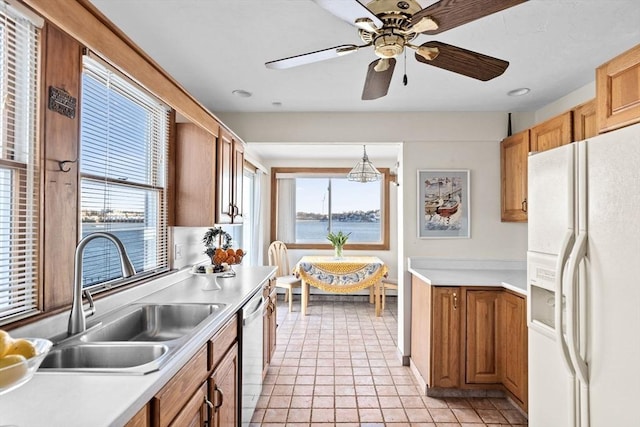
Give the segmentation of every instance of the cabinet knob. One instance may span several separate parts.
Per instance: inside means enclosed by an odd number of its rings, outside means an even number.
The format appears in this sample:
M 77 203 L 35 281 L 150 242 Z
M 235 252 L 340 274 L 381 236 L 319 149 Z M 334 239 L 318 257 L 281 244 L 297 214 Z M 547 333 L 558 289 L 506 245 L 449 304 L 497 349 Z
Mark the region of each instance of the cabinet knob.
M 526 197 L 522 202 L 522 211 L 526 213 L 528 209 L 528 203 Z
M 453 295 L 453 304 L 454 310 L 457 310 L 457 293 L 454 292 Z

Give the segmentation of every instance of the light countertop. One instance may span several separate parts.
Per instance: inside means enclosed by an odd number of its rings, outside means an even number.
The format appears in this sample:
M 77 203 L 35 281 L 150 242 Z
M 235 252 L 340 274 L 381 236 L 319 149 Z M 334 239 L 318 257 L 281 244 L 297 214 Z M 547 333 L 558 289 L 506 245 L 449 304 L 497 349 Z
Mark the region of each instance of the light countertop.
M 428 284 L 435 286 L 468 286 L 501 287 L 505 288 L 525 296 L 527 295 L 526 270 L 525 262 L 516 261 L 476 260 L 455 260 L 428 258 L 410 258 L 408 271 Z
M 21 427 L 37 427 L 50 426 L 79 427 L 122 426 L 146 404 L 212 336 L 226 322 L 254 295 L 275 272 L 275 267 L 234 267 L 237 273 L 236 277 L 231 279 L 219 279 L 223 289 L 212 291 L 202 290 L 208 278 L 190 275 L 188 271 L 182 271 L 172 275 L 173 283 L 161 289 L 143 296 L 136 302 L 217 303 L 227 304 L 222 314 L 213 320 L 199 325 L 191 335 L 190 340 L 158 371 L 143 375 L 125 375 L 47 372 L 38 371 L 28 383 L 0 397 L 0 424 Z M 34 327 L 29 331 L 33 333 Z

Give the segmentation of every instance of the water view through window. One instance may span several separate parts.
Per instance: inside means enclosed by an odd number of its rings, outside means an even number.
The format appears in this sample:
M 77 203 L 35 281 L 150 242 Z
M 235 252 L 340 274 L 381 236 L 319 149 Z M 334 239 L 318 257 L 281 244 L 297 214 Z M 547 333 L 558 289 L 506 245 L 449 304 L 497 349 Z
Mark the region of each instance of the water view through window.
M 329 232 L 352 233 L 349 237 L 349 243 L 376 243 L 382 241 L 381 214 L 381 182 L 362 183 L 352 182 L 344 178 L 296 178 L 296 197 L 295 243 L 327 243 L 326 237 Z

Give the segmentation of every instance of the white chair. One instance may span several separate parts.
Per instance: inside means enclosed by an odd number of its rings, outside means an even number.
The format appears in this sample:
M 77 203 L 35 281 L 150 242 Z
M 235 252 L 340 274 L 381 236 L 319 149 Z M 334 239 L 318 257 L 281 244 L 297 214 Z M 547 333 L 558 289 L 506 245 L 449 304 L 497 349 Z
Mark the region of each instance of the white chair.
M 381 300 L 381 311 L 384 311 L 385 308 L 386 292 L 387 289 L 392 289 L 397 290 L 398 286 L 397 279 L 385 278 L 383 278 L 381 282 L 380 290 L 381 296 L 380 294 Z
M 294 276 L 289 266 L 288 254 L 286 245 L 280 241 L 275 241 L 270 244 L 268 251 L 269 265 L 277 267 L 275 282 L 275 286 L 286 289 L 284 301 L 289 303 L 289 312 L 292 312 L 293 288 L 301 286 L 301 280 Z

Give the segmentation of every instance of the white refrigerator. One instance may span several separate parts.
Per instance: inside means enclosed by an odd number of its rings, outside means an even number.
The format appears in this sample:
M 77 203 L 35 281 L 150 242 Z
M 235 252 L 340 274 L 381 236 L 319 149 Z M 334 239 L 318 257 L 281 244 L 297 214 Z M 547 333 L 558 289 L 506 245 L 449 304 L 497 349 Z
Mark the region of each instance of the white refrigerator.
M 586 140 L 528 156 L 528 261 L 529 391 L 529 427 L 615 427 L 640 426 L 640 264 L 640 125 L 634 125 Z

